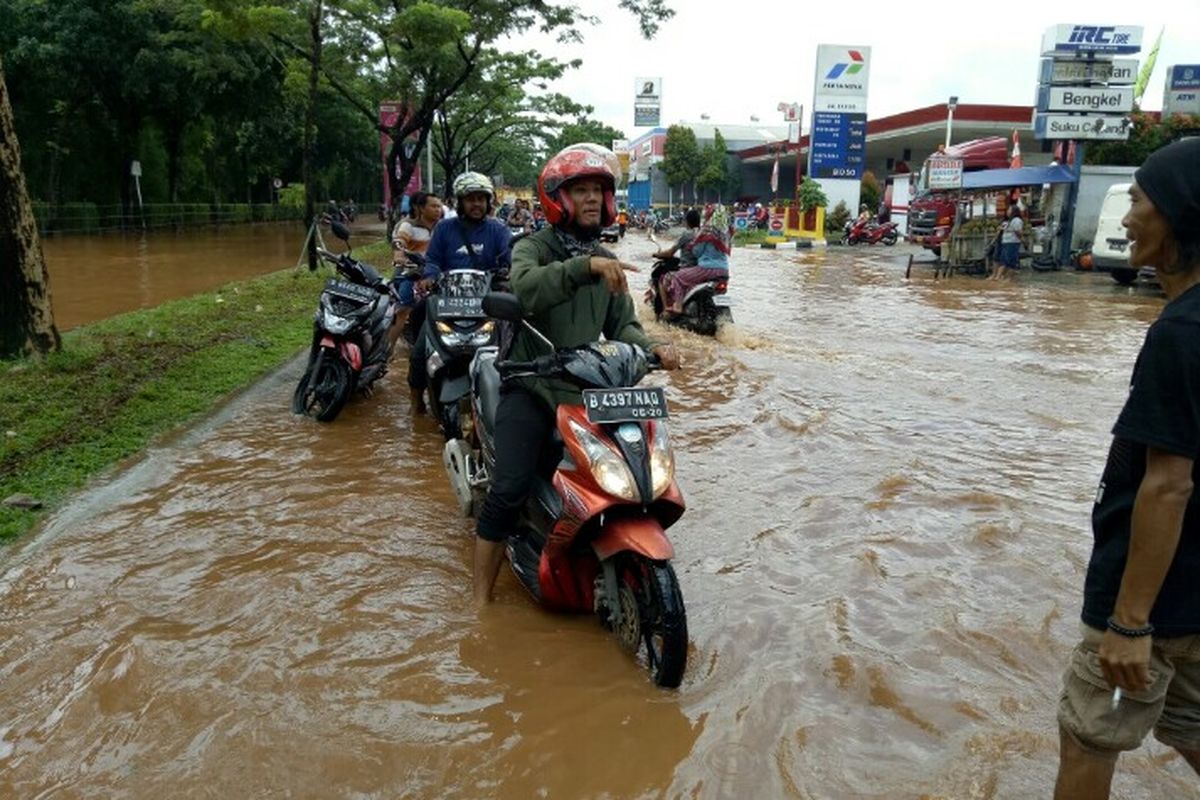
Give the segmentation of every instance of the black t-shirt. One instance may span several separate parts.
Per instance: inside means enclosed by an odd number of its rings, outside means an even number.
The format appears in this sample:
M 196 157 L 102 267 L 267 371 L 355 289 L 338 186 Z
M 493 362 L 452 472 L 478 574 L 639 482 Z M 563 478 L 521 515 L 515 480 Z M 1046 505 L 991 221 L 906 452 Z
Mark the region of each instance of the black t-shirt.
M 1157 321 L 1149 329 L 1134 368 L 1130 393 L 1113 429 L 1114 436 L 1093 511 L 1094 546 L 1086 577 L 1082 620 L 1089 625 L 1103 629 L 1114 608 L 1128 552 L 1133 504 L 1145 472 L 1147 446 L 1193 459 L 1193 484 L 1200 487 L 1200 308 L 1200 286 L 1191 288 L 1166 306 Z M 1179 545 L 1149 618 L 1159 635 L 1172 636 L 1200 633 L 1200 490 L 1194 490 L 1186 508 Z

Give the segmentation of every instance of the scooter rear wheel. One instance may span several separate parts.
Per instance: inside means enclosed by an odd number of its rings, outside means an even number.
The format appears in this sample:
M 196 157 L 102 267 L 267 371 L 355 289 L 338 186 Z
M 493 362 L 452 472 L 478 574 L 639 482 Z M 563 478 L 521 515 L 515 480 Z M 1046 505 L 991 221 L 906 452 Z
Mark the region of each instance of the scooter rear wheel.
M 646 654 L 646 665 L 656 685 L 672 689 L 680 685 L 686 667 L 688 640 L 685 606 L 676 576 L 671 563 L 652 561 L 641 556 L 631 555 L 625 563 L 622 572 L 621 601 L 624 617 L 624 630 L 614 631 L 627 649 L 639 651 L 644 643 Z

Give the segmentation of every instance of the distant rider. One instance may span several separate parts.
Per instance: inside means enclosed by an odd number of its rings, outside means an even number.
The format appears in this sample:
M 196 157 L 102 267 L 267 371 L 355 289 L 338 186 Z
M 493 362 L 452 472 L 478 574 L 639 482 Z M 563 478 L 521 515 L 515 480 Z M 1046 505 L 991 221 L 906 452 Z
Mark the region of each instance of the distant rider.
M 522 199 L 516 199 L 514 208 L 507 219 L 507 225 L 510 229 L 519 227 L 524 232 L 531 232 L 533 229 L 534 218 L 532 213 L 528 207 L 528 202 Z
M 550 226 L 518 241 L 513 251 L 512 288 L 534 325 L 559 348 L 579 346 L 604 338 L 635 344 L 657 355 L 667 370 L 679 367 L 673 345 L 651 343 L 637 319 L 633 303 L 628 293 L 625 271 L 637 269 L 620 261 L 600 245 L 600 232 L 616 218 L 615 187 L 620 163 L 611 151 L 594 143 L 570 146 L 548 160 L 538 179 L 538 194 Z M 488 603 L 505 550 L 504 542 L 513 531 L 545 448 L 555 427 L 554 411 L 559 403 L 580 404 L 579 389 L 562 381 L 529 378 L 506 383 L 501 393 L 495 424 L 496 465 L 489 492 L 478 518 L 473 576 L 475 601 L 481 605 Z M 526 331 L 518 328 L 507 358 L 524 361 L 546 354 L 546 346 Z
M 466 172 L 456 178 L 453 187 L 456 204 L 456 216 L 443 220 L 435 226 L 427 251 L 422 288 L 429 289 L 443 271 L 470 269 L 493 271 L 507 271 L 510 265 L 510 233 L 505 225 L 491 216 L 494 192 L 491 181 L 480 173 Z M 410 354 L 410 362 L 408 379 L 414 411 L 421 414 L 425 412 L 424 393 L 428 383 L 425 362 L 428 356 L 423 336 L 418 335 Z M 425 310 L 423 302 L 412 310 L 412 323 L 418 332 L 424 322 Z
M 698 209 L 689 209 L 685 214 L 685 231 L 681 233 L 677 240 L 670 248 L 655 252 L 652 257 L 656 259 L 668 259 L 673 257 L 678 253 L 681 266 L 687 267 L 696 265 L 696 258 L 692 250 L 691 245 L 697 234 L 700 226 L 701 217 Z
M 728 211 L 719 205 L 709 209 L 707 218 L 686 248 L 694 260 L 694 264 L 666 274 L 661 279 L 664 316 L 669 317 L 682 313 L 683 300 L 691 289 L 706 282 L 729 278 L 729 258 L 731 251 Z M 689 210 L 688 223 L 690 227 L 695 210 Z

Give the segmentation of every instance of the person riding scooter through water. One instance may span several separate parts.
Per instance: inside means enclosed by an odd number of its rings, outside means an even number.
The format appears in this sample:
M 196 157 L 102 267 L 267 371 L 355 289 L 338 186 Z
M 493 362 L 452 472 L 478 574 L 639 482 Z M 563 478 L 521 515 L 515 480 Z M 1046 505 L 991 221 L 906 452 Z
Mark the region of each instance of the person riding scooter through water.
M 683 301 L 691 289 L 704 283 L 729 278 L 729 258 L 731 251 L 728 214 L 722 205 L 709 208 L 703 227 L 696 232 L 684 250 L 690 253 L 693 259 L 692 265 L 664 274 L 661 280 L 663 304 L 663 316 L 668 318 L 681 314 Z M 694 210 L 690 210 L 688 221 L 690 227 Z
M 673 345 L 652 343 L 637 320 L 634 305 L 628 292 L 625 272 L 637 269 L 620 261 L 600 245 L 600 232 L 616 219 L 615 188 L 620 163 L 610 150 L 595 144 L 576 144 L 549 159 L 538 178 L 538 195 L 550 225 L 518 241 L 513 250 L 511 287 L 534 326 L 558 348 L 574 347 L 597 341 L 600 337 L 635 344 L 657 356 L 665 369 L 677 369 L 679 362 Z M 478 517 L 473 576 L 475 602 L 487 605 L 505 552 L 505 540 L 512 534 L 555 426 L 555 410 L 559 404 L 581 404 L 580 389 L 568 383 L 550 379 L 523 378 L 504 382 L 497 410 L 495 428 L 496 465 L 489 491 Z M 525 329 L 517 328 L 509 351 L 499 357 L 523 362 L 547 354 L 546 346 Z
M 421 288 L 428 290 L 444 270 L 475 269 L 500 272 L 507 271 L 510 265 L 510 233 L 505 225 L 491 216 L 494 192 L 491 181 L 480 173 L 466 172 L 456 178 L 453 187 L 456 203 L 456 216 L 439 222 L 435 227 L 425 255 L 426 259 Z M 428 383 L 425 363 L 428 356 L 423 337 L 419 336 L 411 350 L 408 380 L 414 412 L 425 413 L 424 393 Z M 409 322 L 419 332 L 425 320 L 425 307 L 422 301 L 412 311 Z

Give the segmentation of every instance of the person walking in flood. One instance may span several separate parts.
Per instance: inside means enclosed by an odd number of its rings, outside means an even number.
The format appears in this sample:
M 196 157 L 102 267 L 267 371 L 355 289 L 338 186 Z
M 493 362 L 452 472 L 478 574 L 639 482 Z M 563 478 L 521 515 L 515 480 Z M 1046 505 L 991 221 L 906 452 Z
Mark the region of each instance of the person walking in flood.
M 1113 428 L 1114 436 L 1092 513 L 1094 543 L 1084 585 L 1082 640 L 1072 653 L 1059 703 L 1060 763 L 1055 800 L 1093 800 L 1107 797 L 1119 753 L 1137 748 L 1148 733 L 1175 749 L 1200 775 L 1200 495 L 1194 492 L 1200 433 L 1200 138 L 1172 144 L 1153 153 L 1135 173 L 1129 212 L 1122 221 L 1130 241 L 1130 266 L 1154 266 L 1169 301 L 1148 331 L 1133 370 L 1130 392 Z

